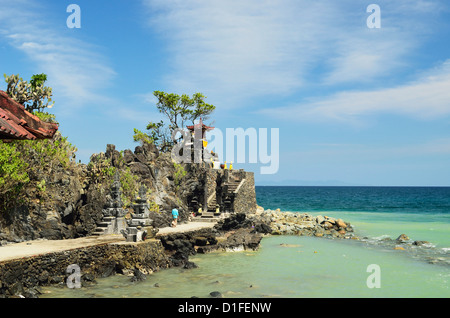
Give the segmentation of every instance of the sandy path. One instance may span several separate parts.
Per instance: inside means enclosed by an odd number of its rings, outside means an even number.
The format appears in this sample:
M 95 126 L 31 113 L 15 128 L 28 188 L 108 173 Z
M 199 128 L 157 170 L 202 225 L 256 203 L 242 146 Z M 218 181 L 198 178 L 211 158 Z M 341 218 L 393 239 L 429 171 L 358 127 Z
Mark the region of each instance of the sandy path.
M 12 244 L 9 244 L 5 246 L 0 246 L 0 262 L 26 257 L 35 256 L 43 254 L 79 248 L 102 244 L 124 242 L 125 240 L 122 235 L 105 235 L 101 236 L 94 236 L 74 239 L 60 240 L 38 240 Z M 160 229 L 157 235 L 161 235 L 173 233 L 184 232 L 205 228 L 213 227 L 216 223 L 212 222 L 190 222 L 185 224 L 180 224 L 174 228 L 168 227 Z

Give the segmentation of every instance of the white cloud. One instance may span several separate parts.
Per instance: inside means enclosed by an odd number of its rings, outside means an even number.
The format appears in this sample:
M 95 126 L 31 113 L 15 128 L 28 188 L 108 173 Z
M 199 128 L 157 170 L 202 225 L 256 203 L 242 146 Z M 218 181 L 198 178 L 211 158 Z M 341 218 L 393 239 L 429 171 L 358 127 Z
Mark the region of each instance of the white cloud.
M 368 91 L 343 91 L 327 97 L 310 102 L 284 107 L 260 110 L 260 113 L 270 116 L 296 121 L 318 121 L 329 120 L 355 123 L 359 123 L 364 116 L 384 113 L 405 115 L 420 119 L 433 119 L 450 115 L 450 59 L 440 66 L 428 72 L 413 82 L 395 87 Z
M 98 53 L 98 47 L 76 38 L 76 30 L 66 28 L 64 18 L 61 26 L 53 26 L 47 21 L 51 18 L 42 14 L 47 9 L 35 2 L 22 0 L 20 1 L 0 1 L 0 5 L 3 14 L 0 14 L 1 34 L 7 43 L 23 53 L 36 65 L 35 69 L 39 69 L 48 75 L 48 83 L 53 89 L 55 103 L 59 105 L 70 106 L 54 109 L 67 113 L 91 102 L 107 102 L 108 98 L 98 92 L 106 87 L 115 74 L 114 70 L 105 62 L 105 57 Z M 66 12 L 61 12 L 61 17 L 65 16 Z
M 165 79 L 167 84 L 178 91 L 186 92 L 203 91 L 210 97 L 232 101 L 243 100 L 245 104 L 246 99 L 270 95 L 289 95 L 312 84 L 325 84 L 329 85 L 368 82 L 391 75 L 393 71 L 406 67 L 405 56 L 420 44 L 417 39 L 418 29 L 427 23 L 419 9 L 427 8 L 428 12 L 433 1 L 408 7 L 408 14 L 391 17 L 390 12 L 399 12 L 408 5 L 403 1 L 396 3 L 381 0 L 383 27 L 379 30 L 369 30 L 366 25 L 366 2 L 324 0 L 312 1 L 290 0 L 279 1 L 243 0 L 235 1 L 182 1 L 142 0 L 149 10 L 149 25 L 163 36 L 168 42 L 168 62 L 172 67 L 167 73 Z M 410 28 L 411 20 L 415 22 L 416 28 Z
M 255 96 L 269 94 L 289 93 L 302 86 L 310 63 L 319 60 L 321 46 L 315 39 L 323 36 L 330 8 L 321 3 L 314 2 L 307 6 L 301 6 L 292 1 L 285 1 L 285 5 L 272 1 L 209 1 L 205 2 L 195 1 L 145 1 L 152 10 L 151 26 L 155 28 L 168 39 L 170 56 L 174 64 L 173 72 L 169 73 L 165 79 L 174 87 L 182 88 L 192 91 L 199 90 L 216 93 L 223 92 L 223 95 Z

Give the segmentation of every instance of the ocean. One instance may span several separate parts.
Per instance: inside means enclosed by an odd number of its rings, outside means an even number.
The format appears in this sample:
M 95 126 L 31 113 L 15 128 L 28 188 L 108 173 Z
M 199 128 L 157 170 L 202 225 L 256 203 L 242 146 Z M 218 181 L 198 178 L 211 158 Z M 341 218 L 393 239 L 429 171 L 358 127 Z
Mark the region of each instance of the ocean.
M 132 283 L 129 277 L 118 275 L 97 280 L 95 285 L 78 289 L 54 287 L 44 288 L 42 298 L 175 298 L 208 297 L 212 291 L 218 291 L 226 298 L 408 298 L 450 298 L 450 263 L 438 262 L 450 258 L 450 187 L 332 187 L 256 186 L 257 204 L 268 209 L 323 215 L 339 218 L 351 223 L 357 236 L 364 239 L 360 241 L 300 236 L 270 236 L 262 239 L 260 250 L 196 255 L 191 258 L 199 267 L 187 270 L 176 268 L 162 270 L 149 275 L 144 282 Z M 406 234 L 411 240 L 428 242 L 412 250 L 393 249 L 392 245 L 383 244 L 389 239 L 395 239 L 401 234 Z

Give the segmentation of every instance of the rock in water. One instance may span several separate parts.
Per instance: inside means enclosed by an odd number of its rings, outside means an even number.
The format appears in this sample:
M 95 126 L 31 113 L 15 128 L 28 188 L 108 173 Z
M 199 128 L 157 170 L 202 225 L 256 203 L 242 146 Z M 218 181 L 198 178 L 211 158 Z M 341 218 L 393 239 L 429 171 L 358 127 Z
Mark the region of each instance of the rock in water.
M 345 222 L 341 219 L 337 219 L 339 220 L 336 220 L 336 224 L 337 226 L 345 229 L 347 226 Z
M 323 223 L 325 220 L 325 218 L 323 216 L 319 215 L 316 217 L 316 222 L 319 224 Z
M 183 267 L 185 269 L 191 269 L 199 267 L 195 264 L 196 263 L 190 261 L 186 261 Z
M 405 234 L 401 234 L 396 240 L 399 242 L 406 242 L 410 240 L 410 238 L 406 235 Z
M 210 293 L 210 296 L 214 298 L 221 298 L 223 297 L 221 293 L 217 291 L 214 291 Z
M 135 269 L 134 271 L 134 275 L 131 279 L 132 282 L 141 281 L 147 280 L 145 279 L 147 278 L 145 274 L 140 271 L 139 269 Z
M 427 241 L 415 241 L 414 240 L 413 245 L 420 246 L 424 245 L 425 244 L 429 244 L 429 242 Z

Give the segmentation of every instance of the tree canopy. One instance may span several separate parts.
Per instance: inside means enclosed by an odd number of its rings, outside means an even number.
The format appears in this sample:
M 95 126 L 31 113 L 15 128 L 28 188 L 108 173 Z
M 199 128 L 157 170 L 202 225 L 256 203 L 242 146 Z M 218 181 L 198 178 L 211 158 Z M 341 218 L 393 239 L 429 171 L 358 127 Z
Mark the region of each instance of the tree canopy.
M 206 97 L 201 93 L 194 93 L 191 98 L 188 94 L 179 95 L 174 93 L 168 93 L 161 91 L 154 91 L 153 94 L 157 99 L 156 106 L 159 112 L 164 115 L 168 122 L 162 120 L 159 122 L 149 122 L 146 128 L 150 133 L 146 134 L 136 129 L 134 131 L 134 140 L 144 142 L 154 142 L 161 152 L 169 151 L 174 144 L 172 137 L 172 132 L 179 128 L 184 128 L 187 123 L 191 121 L 193 125 L 200 118 L 207 120 L 216 108 L 214 105 L 205 102 Z
M 35 110 L 41 111 L 45 108 L 49 108 L 53 107 L 54 103 L 52 103 L 52 88 L 44 85 L 47 79 L 47 74 L 36 74 L 31 77 L 30 84 L 17 75 L 9 75 L 4 74 L 5 81 L 7 84 L 7 88 L 6 92 L 11 98 L 19 103 L 24 105 L 26 110 L 32 112 Z

